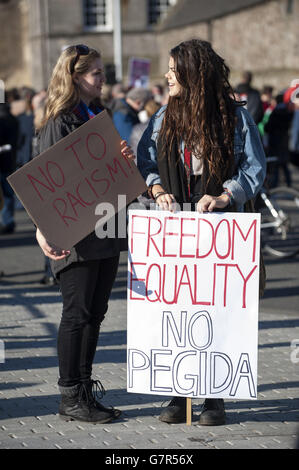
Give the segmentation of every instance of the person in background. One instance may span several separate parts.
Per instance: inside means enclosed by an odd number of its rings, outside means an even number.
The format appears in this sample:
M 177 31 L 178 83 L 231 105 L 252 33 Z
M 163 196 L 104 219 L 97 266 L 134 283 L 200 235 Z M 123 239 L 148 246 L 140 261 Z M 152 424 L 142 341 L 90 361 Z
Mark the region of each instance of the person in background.
M 261 99 L 263 107 L 263 110 L 264 112 L 272 105 L 273 101 L 273 87 L 269 85 L 264 85 L 262 90 L 261 93 Z
M 32 141 L 34 134 L 33 113 L 32 100 L 35 93 L 33 89 L 23 86 L 18 91 L 17 99 L 13 100 L 11 104 L 11 112 L 17 119 L 19 123 L 19 138 L 17 147 L 16 162 L 16 167 L 19 168 L 30 161 L 32 154 Z M 15 209 L 19 210 L 23 210 L 23 206 L 15 194 Z
M 283 102 L 283 93 L 281 93 L 276 96 L 276 105 L 271 113 L 267 122 L 264 127 L 265 131 L 268 135 L 268 142 L 267 155 L 270 157 L 276 157 L 278 161 L 273 163 L 269 169 L 269 177 L 268 179 L 269 187 L 276 187 L 279 182 L 279 178 L 280 170 L 282 170 L 285 178 L 286 185 L 290 187 L 292 183 L 291 174 L 289 168 L 289 161 L 290 157 L 289 150 L 289 132 L 293 116 L 293 107 Z
M 294 100 L 294 113 L 291 125 L 290 134 L 289 144 L 290 158 L 291 163 L 297 167 L 299 167 L 299 99 L 295 99 L 297 100 Z
M 222 58 L 213 49 L 209 42 L 197 39 L 181 42 L 170 51 L 169 70 L 165 75 L 169 86 L 169 102 L 152 117 L 138 145 L 137 159 L 138 167 L 147 184 L 149 193 L 160 209 L 172 210 L 173 204 L 191 203 L 199 213 L 217 211 L 243 211 L 245 202 L 256 196 L 264 181 L 266 170 L 265 155 L 258 130 L 249 112 L 233 99 L 233 91 L 229 83 L 229 69 Z M 207 398 L 204 402 L 199 422 L 202 425 L 223 425 L 226 419 L 223 399 Z M 177 396 L 164 408 L 159 420 L 170 423 L 186 422 L 186 397 Z
M 17 167 L 19 168 L 31 160 L 32 154 L 32 141 L 34 133 L 34 122 L 33 124 L 34 117 L 32 104 L 32 100 L 35 94 L 34 90 L 30 88 L 23 86 L 19 91 L 20 100 L 14 102 L 13 106 L 14 110 L 14 114 L 17 118 L 19 122 L 19 125 L 21 140 L 18 146 L 17 155 Z M 17 103 L 19 107 L 17 112 Z
M 151 92 L 154 100 L 157 104 L 161 106 L 161 105 L 163 98 L 164 91 L 163 86 L 159 84 L 155 84 L 151 89 Z
M 163 98 L 162 96 L 161 106 L 164 106 L 168 104 L 169 98 L 169 91 L 168 86 L 164 91 Z
M 141 138 L 143 133 L 147 127 L 150 118 L 160 109 L 160 105 L 153 99 L 150 99 L 145 105 L 144 110 L 146 114 L 146 119 L 142 122 L 134 126 L 131 135 L 131 139 L 130 143 L 132 150 L 135 155 L 137 155 L 137 150 L 138 144 Z
M 15 199 L 14 192 L 7 180 L 7 177 L 16 170 L 16 158 L 17 146 L 19 139 L 19 123 L 16 117 L 11 114 L 10 105 L 6 103 L 0 103 L 0 164 L 1 186 L 4 200 L 4 204 L 1 213 L 2 221 L 2 225 L 0 228 L 0 234 L 10 234 L 14 232 L 15 228 Z
M 145 105 L 148 100 L 151 99 L 151 93 L 149 90 L 142 88 L 133 88 L 127 93 L 125 98 L 118 99 L 113 108 L 113 120 L 114 124 L 122 139 L 123 139 L 130 143 L 131 134 L 134 126 L 140 122 L 138 115 L 144 108 Z
M 42 90 L 38 93 L 36 93 L 32 99 L 32 108 L 34 117 L 34 121 L 33 122 L 35 131 L 39 129 L 40 129 L 42 123 L 44 118 L 45 108 L 46 104 L 47 92 L 46 90 Z
M 292 107 L 294 112 L 290 129 L 289 142 L 290 161 L 295 166 L 299 167 L 299 80 L 295 80 L 291 82 L 289 87 L 285 90 L 283 98 L 284 103 L 290 108 Z
M 39 93 L 35 94 L 32 100 L 32 104 L 34 119 L 34 126 L 35 132 L 32 141 L 32 154 L 37 155 L 39 151 L 38 146 L 38 133 L 42 126 L 44 120 L 47 98 L 47 94 L 46 90 L 41 90 Z M 44 255 L 44 274 L 40 281 L 40 284 L 49 286 L 53 286 L 59 284 L 56 278 L 52 272 L 51 265 L 49 257 Z
M 112 97 L 112 86 L 105 83 L 103 86 L 103 89 L 101 97 L 101 101 L 103 105 L 106 109 L 108 108 L 110 103 L 111 103 Z
M 7 104 L 11 107 L 11 106 L 14 102 L 15 101 L 19 100 L 20 98 L 19 94 L 19 90 L 15 87 L 10 89 L 5 93 L 5 99 Z
M 121 83 L 117 83 L 113 85 L 111 89 L 111 98 L 109 103 L 107 103 L 107 106 L 109 110 L 113 113 L 115 105 L 118 103 L 118 100 L 123 99 L 125 99 L 127 91 L 128 91 L 126 87 Z
M 4 197 L 1 184 L 0 185 L 0 212 L 1 212 L 4 206 Z M 0 278 L 4 276 L 4 272 L 0 269 Z M 1 179 L 1 170 L 0 172 L 0 181 Z
M 101 324 L 107 311 L 110 294 L 117 273 L 120 251 L 128 246 L 122 246 L 122 240 L 117 238 L 98 239 L 94 231 L 69 250 L 51 245 L 37 227 L 36 238 L 44 254 L 50 258 L 53 272 L 58 279 L 63 303 L 62 315 L 59 327 L 57 344 L 59 369 L 59 377 L 58 384 L 61 395 L 61 401 L 59 407 L 59 416 L 66 421 L 75 420 L 92 423 L 107 423 L 119 417 L 120 410 L 103 406 L 97 396 L 98 390 L 103 397 L 104 389 L 100 381 L 92 379 L 92 368 Z M 61 54 L 54 68 L 48 89 L 45 116 L 38 137 L 37 153 L 43 152 L 71 133 L 103 110 L 100 100 L 102 86 L 105 80 L 103 61 L 101 54 L 96 50 L 82 44 L 67 47 Z M 134 158 L 131 150 L 123 140 L 121 141 L 121 152 L 125 158 Z
M 239 96 L 241 101 L 246 101 L 247 103 L 246 108 L 253 118 L 256 124 L 257 124 L 262 120 L 264 112 L 262 103 L 259 91 L 256 89 L 252 88 L 251 84 L 252 80 L 252 74 L 249 70 L 242 73 L 242 81 L 237 85 L 236 90 Z
M 258 123 L 258 127 L 262 140 L 266 153 L 268 152 L 268 147 L 269 143 L 268 139 L 268 135 L 265 131 L 265 126 L 267 123 L 272 112 L 276 105 L 276 102 L 273 96 L 273 86 L 269 86 L 265 85 L 261 93 L 261 98 L 263 105 L 264 114 L 262 120 Z

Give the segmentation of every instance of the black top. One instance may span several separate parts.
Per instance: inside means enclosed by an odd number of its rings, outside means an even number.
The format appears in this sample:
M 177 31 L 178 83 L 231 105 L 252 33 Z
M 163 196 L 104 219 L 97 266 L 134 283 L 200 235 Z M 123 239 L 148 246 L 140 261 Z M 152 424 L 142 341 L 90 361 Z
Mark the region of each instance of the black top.
M 0 103 L 0 146 L 10 145 L 11 146 L 10 150 L 2 151 L 0 155 L 0 172 L 6 175 L 12 173 L 16 168 L 16 154 L 17 146 L 19 138 L 19 124 L 17 118 L 12 115 L 8 105 L 4 103 Z
M 122 251 L 127 249 L 127 239 L 109 238 L 99 239 L 94 231 L 87 236 L 73 247 L 69 256 L 63 260 L 55 261 L 51 260 L 51 267 L 54 275 L 57 276 L 60 271 L 74 262 L 79 262 L 89 260 L 103 259 L 116 256 Z M 50 119 L 40 131 L 37 139 L 37 143 L 33 157 L 45 151 L 50 147 L 85 123 L 86 121 L 79 119 L 74 113 L 60 114 L 56 119 Z M 59 247 L 63 249 L 65 247 Z

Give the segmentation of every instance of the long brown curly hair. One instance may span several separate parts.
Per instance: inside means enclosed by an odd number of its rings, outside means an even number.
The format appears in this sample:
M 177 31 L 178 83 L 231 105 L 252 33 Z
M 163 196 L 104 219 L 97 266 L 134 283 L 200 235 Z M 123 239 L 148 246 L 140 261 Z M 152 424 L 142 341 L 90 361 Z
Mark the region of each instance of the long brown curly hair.
M 193 39 L 179 44 L 170 51 L 170 55 L 174 60 L 176 78 L 181 87 L 179 96 L 170 97 L 166 110 L 160 133 L 160 137 L 167 155 L 175 139 L 178 143 L 182 138 L 186 146 L 197 158 L 202 158 L 207 162 L 208 182 L 212 176 L 220 183 L 230 174 L 234 165 L 234 144 L 235 110 L 236 103 L 232 87 L 229 82 L 229 68 L 224 61 L 212 48 L 209 42 L 197 39 Z

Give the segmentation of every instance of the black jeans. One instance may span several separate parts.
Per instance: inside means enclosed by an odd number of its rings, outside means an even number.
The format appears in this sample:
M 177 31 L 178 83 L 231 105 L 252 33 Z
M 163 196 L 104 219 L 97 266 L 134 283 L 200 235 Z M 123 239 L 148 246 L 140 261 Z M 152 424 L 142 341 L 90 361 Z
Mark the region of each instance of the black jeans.
M 100 325 L 108 308 L 108 302 L 118 268 L 119 256 L 104 259 L 73 263 L 61 272 L 59 278 L 60 286 L 63 302 L 63 312 L 58 334 L 58 341 L 59 379 L 58 384 L 65 387 L 69 387 L 91 378 L 92 366 L 96 350 L 99 333 Z

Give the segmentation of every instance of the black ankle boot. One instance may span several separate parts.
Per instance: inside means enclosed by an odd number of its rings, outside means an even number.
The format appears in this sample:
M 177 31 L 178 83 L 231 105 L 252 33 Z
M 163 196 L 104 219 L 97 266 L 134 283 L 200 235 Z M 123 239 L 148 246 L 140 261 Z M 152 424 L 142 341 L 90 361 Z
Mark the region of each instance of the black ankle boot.
M 60 418 L 66 421 L 70 421 L 75 420 L 97 424 L 110 422 L 113 418 L 111 414 L 103 410 L 98 410 L 95 405 L 93 400 L 89 399 L 87 390 L 85 384 L 79 384 L 72 387 L 59 387 L 62 397 L 59 407 L 59 412 Z
M 101 400 L 105 394 L 106 392 L 102 384 L 99 380 L 94 380 L 90 379 L 89 381 L 85 382 L 86 387 L 89 398 L 89 399 L 94 401 L 94 404 L 97 409 L 106 413 L 109 413 L 112 417 L 112 419 L 117 419 L 121 414 L 121 410 L 111 407 L 106 407 L 98 400 Z
M 225 424 L 226 420 L 224 405 L 223 399 L 206 399 L 203 405 L 202 410 L 199 421 L 199 425 L 205 425 L 210 426 L 221 425 Z
M 174 397 L 168 405 L 162 411 L 159 417 L 160 420 L 164 422 L 171 423 L 179 423 L 186 422 L 186 398 L 184 397 Z

